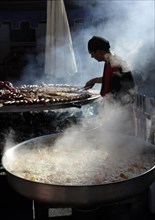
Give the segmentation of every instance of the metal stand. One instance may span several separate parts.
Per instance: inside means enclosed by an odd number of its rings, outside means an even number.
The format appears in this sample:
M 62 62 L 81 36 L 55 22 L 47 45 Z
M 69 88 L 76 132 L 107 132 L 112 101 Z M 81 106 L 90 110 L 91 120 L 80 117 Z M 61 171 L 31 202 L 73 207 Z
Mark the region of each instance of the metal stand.
M 155 104 L 155 100 L 152 98 L 146 97 L 146 96 L 141 94 L 137 94 L 135 106 L 136 111 L 137 125 L 137 136 L 138 136 L 147 141 L 148 141 L 153 144 L 155 143 L 154 141 L 155 125 L 155 107 L 154 109 Z

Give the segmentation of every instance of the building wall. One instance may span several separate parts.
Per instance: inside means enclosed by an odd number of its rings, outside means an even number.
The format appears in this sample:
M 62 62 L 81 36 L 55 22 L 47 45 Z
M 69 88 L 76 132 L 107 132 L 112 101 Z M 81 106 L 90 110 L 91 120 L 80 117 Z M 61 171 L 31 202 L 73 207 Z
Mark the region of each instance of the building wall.
M 24 2 L 22 5 L 22 1 L 15 4 L 8 4 L 7 7 L 4 1 L 2 5 L 0 2 L 0 46 L 1 50 L 0 57 L 0 76 L 1 80 L 9 80 L 20 79 L 24 66 L 24 62 L 26 54 L 30 52 L 30 53 L 35 55 L 41 53 L 42 61 L 38 63 L 43 67 L 44 63 L 43 60 L 43 56 L 45 48 L 46 24 L 46 1 L 42 0 L 38 6 L 37 2 L 33 1 L 33 5 L 29 0 L 24 6 Z M 80 26 L 84 26 L 85 24 L 86 11 L 79 8 L 71 8 L 73 9 L 68 8 L 67 10 L 68 20 L 71 31 L 79 27 Z

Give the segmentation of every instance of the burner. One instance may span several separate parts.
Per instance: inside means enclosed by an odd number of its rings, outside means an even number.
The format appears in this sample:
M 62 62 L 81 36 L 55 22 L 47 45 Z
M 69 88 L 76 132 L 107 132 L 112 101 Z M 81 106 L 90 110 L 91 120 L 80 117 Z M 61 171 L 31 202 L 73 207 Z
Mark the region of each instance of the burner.
M 22 220 L 20 219 L 27 220 L 33 220 L 31 219 L 40 220 L 79 220 L 83 218 L 86 220 L 127 220 L 154 220 L 155 216 L 149 212 L 147 206 L 147 202 L 148 192 L 146 191 L 139 195 L 132 198 L 121 201 L 114 203 L 104 204 L 99 207 L 90 208 L 74 207 L 52 207 L 48 204 L 38 203 L 40 202 L 33 201 L 33 207 L 32 205 L 32 201 L 26 199 L 18 194 L 13 190 L 11 188 L 6 181 L 6 177 L 2 174 L 0 179 L 1 183 L 1 195 L 0 206 L 1 210 L 0 215 L 0 219 L 6 220 L 11 219 Z M 14 208 L 14 202 L 17 205 Z M 10 195 L 6 197 L 6 193 Z M 33 209 L 33 214 L 32 212 Z
M 148 193 L 147 191 L 135 197 L 134 197 L 121 201 L 115 203 L 105 204 L 103 206 L 92 208 L 81 208 L 76 207 L 72 208 L 50 208 L 47 206 L 40 203 L 35 203 L 35 212 L 36 214 L 35 219 L 38 220 L 52 219 L 55 220 L 79 220 L 83 218 L 83 219 L 88 220 L 137 220 L 153 220 L 154 218 L 148 210 L 147 205 L 147 199 Z

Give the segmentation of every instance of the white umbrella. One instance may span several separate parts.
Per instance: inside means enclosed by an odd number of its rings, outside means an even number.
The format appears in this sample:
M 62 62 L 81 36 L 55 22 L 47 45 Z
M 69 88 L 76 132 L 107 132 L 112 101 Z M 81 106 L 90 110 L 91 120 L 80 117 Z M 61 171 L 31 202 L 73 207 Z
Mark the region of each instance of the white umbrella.
M 47 0 L 47 18 L 46 37 L 45 58 L 45 72 L 49 77 L 52 76 L 56 78 L 60 78 L 69 76 L 74 75 L 77 71 L 76 61 L 75 58 L 72 42 L 70 30 L 69 26 L 65 7 L 64 2 L 63 0 Z

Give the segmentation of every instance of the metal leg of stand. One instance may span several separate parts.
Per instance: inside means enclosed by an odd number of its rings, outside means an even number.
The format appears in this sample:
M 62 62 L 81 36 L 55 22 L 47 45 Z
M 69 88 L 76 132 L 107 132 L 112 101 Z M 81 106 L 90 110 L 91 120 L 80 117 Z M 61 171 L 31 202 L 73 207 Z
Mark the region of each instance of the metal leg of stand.
M 147 139 L 147 126 L 146 111 L 146 99 L 145 95 L 139 94 L 137 96 L 136 104 L 136 108 L 137 124 L 137 136 L 138 136 L 145 140 Z
M 40 220 L 44 220 L 48 219 L 49 215 L 48 217 L 49 207 L 50 206 L 34 201 L 33 199 L 33 219 Z
M 33 219 L 35 219 L 35 209 L 34 200 L 32 200 L 32 209 L 33 215 Z

